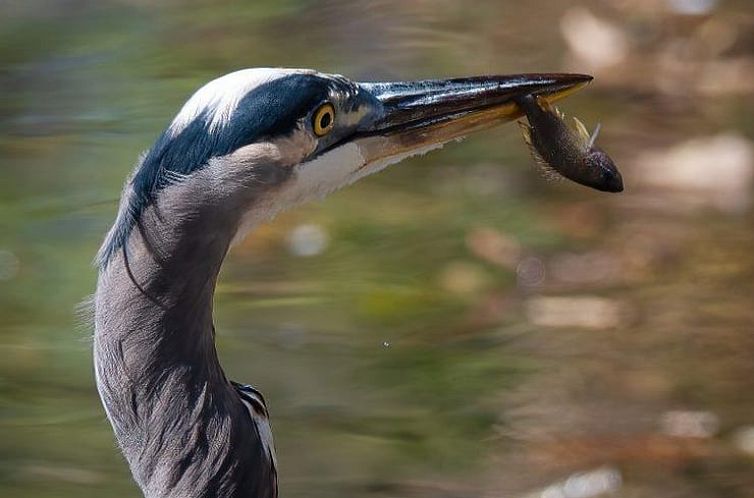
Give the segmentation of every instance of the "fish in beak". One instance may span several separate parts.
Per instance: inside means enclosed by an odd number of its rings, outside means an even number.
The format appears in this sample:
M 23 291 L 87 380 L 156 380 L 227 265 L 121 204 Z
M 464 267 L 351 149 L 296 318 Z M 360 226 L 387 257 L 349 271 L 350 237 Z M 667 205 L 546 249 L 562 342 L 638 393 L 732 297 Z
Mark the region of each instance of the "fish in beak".
M 387 161 L 391 163 L 408 156 L 439 147 L 446 143 L 518 118 L 525 114 L 517 103 L 521 98 L 532 95 L 551 103 L 559 100 L 581 89 L 592 80 L 591 76 L 579 74 L 520 74 L 518 75 L 484 76 L 463 78 L 394 82 L 360 83 L 361 89 L 373 97 L 377 108 L 369 120 L 363 121 L 352 140 L 357 142 L 368 165 Z
M 595 144 L 599 131 L 599 126 L 590 134 L 584 124 L 574 116 L 571 121 L 566 121 L 564 114 L 541 97 L 527 96 L 518 101 L 519 106 L 524 110 L 529 124 L 519 121 L 523 136 L 536 163 L 548 178 L 563 177 L 585 186 L 601 191 L 614 193 L 623 191 L 623 180 L 618 168 L 608 154 Z

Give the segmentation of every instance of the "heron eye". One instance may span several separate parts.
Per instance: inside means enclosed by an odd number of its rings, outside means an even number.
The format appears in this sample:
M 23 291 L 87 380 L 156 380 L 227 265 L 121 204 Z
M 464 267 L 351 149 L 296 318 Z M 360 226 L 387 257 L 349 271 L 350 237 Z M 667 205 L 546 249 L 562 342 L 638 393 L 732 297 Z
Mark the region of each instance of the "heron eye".
M 331 131 L 334 126 L 335 109 L 331 103 L 325 103 L 316 110 L 313 117 L 313 129 L 315 134 L 320 137 L 324 136 Z

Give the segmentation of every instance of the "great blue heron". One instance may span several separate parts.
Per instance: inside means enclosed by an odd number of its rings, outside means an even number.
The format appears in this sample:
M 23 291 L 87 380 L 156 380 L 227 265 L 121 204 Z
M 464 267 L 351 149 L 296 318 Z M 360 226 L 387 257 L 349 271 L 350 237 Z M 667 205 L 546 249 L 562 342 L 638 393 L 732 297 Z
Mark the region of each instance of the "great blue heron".
M 98 390 L 121 449 L 142 492 L 149 497 L 243 497 L 266 498 L 277 497 L 276 460 L 265 400 L 257 389 L 228 380 L 219 363 L 214 343 L 213 296 L 219 269 L 233 241 L 282 210 L 333 191 L 405 158 L 438 147 L 450 141 L 520 116 L 513 99 L 534 93 L 552 102 L 576 90 L 592 79 L 583 75 L 555 74 L 496 76 L 405 82 L 357 83 L 346 78 L 310 70 L 246 69 L 220 77 L 201 88 L 191 97 L 141 160 L 125 185 L 117 218 L 98 255 L 99 275 L 95 300 L 94 360 Z

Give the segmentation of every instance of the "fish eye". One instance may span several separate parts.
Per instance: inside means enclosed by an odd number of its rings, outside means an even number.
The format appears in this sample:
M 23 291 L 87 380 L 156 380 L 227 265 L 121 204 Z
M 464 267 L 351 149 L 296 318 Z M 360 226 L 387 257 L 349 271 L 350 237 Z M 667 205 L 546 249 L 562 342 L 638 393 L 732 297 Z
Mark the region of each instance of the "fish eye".
M 334 126 L 335 111 L 334 106 L 330 103 L 324 103 L 313 113 L 313 131 L 318 137 L 322 137 L 330 132 Z

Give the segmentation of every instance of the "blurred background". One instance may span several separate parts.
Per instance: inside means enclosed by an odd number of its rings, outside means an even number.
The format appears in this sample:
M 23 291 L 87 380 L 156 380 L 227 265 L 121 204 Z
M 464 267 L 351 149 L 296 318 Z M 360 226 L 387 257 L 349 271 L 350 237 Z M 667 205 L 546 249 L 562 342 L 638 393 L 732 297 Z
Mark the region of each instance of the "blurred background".
M 89 328 L 75 310 L 96 285 L 92 259 L 115 213 L 122 181 L 193 90 L 224 72 L 251 66 L 311 67 L 363 79 L 402 79 L 496 73 L 571 71 L 595 74 L 594 84 L 561 104 L 563 111 L 603 130 L 599 142 L 621 166 L 627 190 L 621 195 L 600 194 L 571 183 L 546 182 L 537 174 L 514 123 L 399 165 L 326 199 L 280 216 L 230 253 L 216 296 L 218 347 L 229 378 L 253 383 L 265 393 L 274 419 L 283 497 L 515 497 L 586 498 L 595 496 L 733 498 L 754 496 L 754 7 L 751 0 L 477 1 L 400 0 L 356 1 L 259 0 L 254 2 L 112 0 L 82 1 L 4 0 L 0 5 L 0 493 L 1 497 L 138 497 L 94 391 Z

